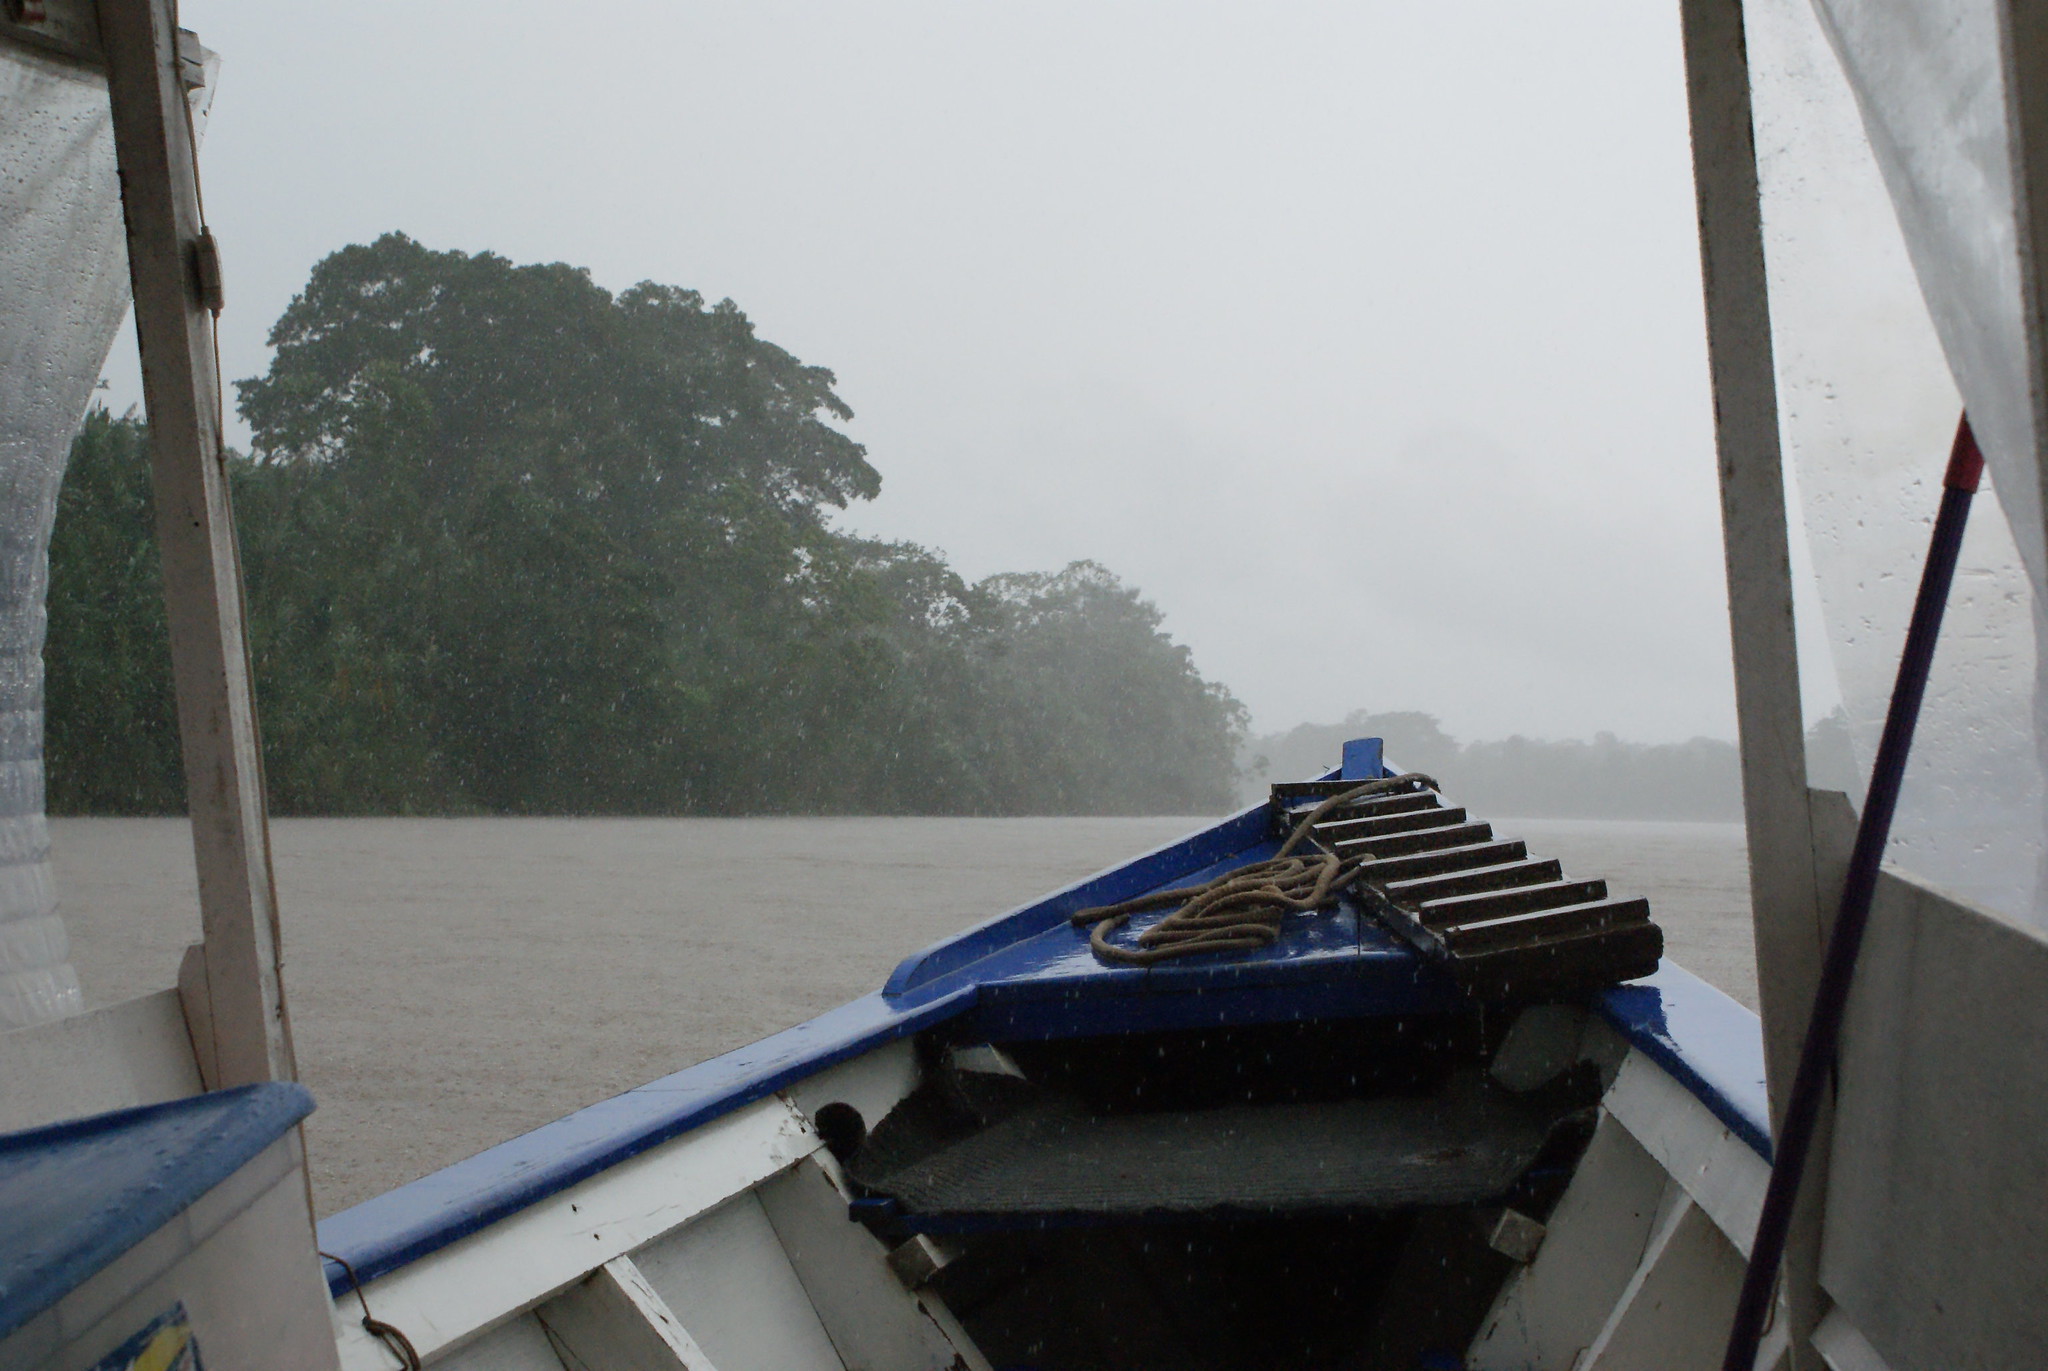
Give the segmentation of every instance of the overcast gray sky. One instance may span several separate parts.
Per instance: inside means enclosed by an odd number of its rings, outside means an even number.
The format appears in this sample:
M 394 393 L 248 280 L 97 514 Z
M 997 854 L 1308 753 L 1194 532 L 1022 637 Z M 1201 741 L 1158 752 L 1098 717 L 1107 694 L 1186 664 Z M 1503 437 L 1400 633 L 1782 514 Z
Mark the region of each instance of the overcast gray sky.
M 872 3 L 281 5 L 272 0 L 183 0 L 183 18 L 224 61 L 202 162 L 209 218 L 223 242 L 230 295 L 221 346 L 230 378 L 262 370 L 265 332 L 323 254 L 396 228 L 434 246 L 583 264 L 612 289 L 650 278 L 736 299 L 767 338 L 835 372 L 885 489 L 842 526 L 936 546 L 969 576 L 1097 558 L 1146 592 L 1205 672 L 1236 690 L 1263 731 L 1365 708 L 1430 710 L 1459 736 L 1734 736 L 1676 5 L 1604 0 L 1293 3 Z

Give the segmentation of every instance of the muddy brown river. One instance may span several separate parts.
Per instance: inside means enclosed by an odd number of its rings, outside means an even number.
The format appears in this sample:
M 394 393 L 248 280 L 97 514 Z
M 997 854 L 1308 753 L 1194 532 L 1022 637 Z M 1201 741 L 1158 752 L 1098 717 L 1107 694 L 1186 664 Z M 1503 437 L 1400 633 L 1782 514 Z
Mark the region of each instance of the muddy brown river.
M 278 820 L 274 826 L 287 985 L 301 1074 L 320 1102 L 306 1129 L 318 1211 L 327 1215 L 573 1110 L 800 1021 L 877 987 L 904 954 L 1204 823 L 1201 818 L 999 818 Z M 191 852 L 182 820 L 69 819 L 51 823 L 63 908 L 88 1000 L 101 1004 L 171 985 L 182 948 L 199 936 Z M 1731 824 L 1523 820 L 1498 824 L 1580 875 L 1606 875 L 1615 893 L 1648 895 L 1674 958 L 1754 1008 L 1742 831 Z

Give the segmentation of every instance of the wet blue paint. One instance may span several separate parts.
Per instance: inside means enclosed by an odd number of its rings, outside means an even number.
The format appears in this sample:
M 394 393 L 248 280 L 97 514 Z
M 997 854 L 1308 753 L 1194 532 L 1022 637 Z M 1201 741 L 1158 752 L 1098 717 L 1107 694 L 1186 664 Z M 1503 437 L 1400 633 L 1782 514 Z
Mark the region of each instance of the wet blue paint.
M 1342 760 L 1338 775 L 1338 779 L 1361 781 L 1379 779 L 1384 775 L 1383 750 L 1383 739 L 1375 737 L 1350 740 L 1343 745 Z
M 313 1096 L 297 1083 L 267 1083 L 219 1091 L 161 1104 L 121 1110 L 0 1136 L 0 1338 L 12 1333 L 102 1270 L 236 1172 L 314 1110 Z
M 1767 1162 L 1772 1156 L 1761 1025 L 1757 1016 L 1721 991 L 1667 959 L 1652 976 L 1603 991 L 1597 1003 L 1605 1016 L 1633 1043 L 1701 1100 L 1721 1121 Z
M 904 1006 L 872 993 L 803 1024 L 583 1109 L 320 1222 L 320 1247 L 345 1259 L 366 1282 L 419 1259 L 588 1178 L 833 1065 L 952 1017 L 972 1001 L 971 987 Z M 339 1264 L 326 1264 L 330 1288 L 338 1295 L 349 1287 Z
M 1025 938 L 1065 924 L 1069 916 L 1080 909 L 1117 903 L 1162 887 L 1168 882 L 1187 879 L 1201 869 L 1226 863 L 1236 855 L 1270 837 L 1269 807 L 1261 802 L 1218 823 L 1073 884 L 942 941 L 902 961 L 884 985 L 884 994 L 900 996 L 973 966 L 976 962 L 1010 948 Z

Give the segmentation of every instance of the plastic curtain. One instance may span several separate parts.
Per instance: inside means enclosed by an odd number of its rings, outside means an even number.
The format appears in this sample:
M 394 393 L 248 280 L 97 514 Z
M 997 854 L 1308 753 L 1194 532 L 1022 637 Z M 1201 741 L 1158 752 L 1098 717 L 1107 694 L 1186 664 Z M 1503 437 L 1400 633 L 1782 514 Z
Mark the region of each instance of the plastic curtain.
M 1952 435 L 1965 402 L 1989 462 L 1999 518 L 1987 507 L 1971 523 L 1887 857 L 1930 882 L 2027 924 L 2043 925 L 2039 878 L 2044 847 L 2043 760 L 2037 728 L 2039 614 L 2044 560 L 2008 183 L 2003 177 L 2003 107 L 1989 7 L 1908 4 L 1898 0 L 1747 0 L 1746 9 L 1782 421 L 1844 711 L 1861 775 L 1867 778 L 1880 733 Z
M 68 451 L 130 299 L 108 95 L 103 79 L 88 71 L 0 42 L 0 1028 L 24 1026 L 83 1009 L 50 865 L 42 750 L 48 546 Z

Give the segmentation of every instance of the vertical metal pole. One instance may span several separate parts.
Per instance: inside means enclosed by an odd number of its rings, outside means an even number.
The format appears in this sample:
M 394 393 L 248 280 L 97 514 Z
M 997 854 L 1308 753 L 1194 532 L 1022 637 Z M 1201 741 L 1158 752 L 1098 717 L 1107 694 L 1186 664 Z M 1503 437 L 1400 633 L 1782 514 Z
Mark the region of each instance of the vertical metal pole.
M 1882 861 L 1924 697 L 1973 497 L 1980 483 L 1984 462 L 1966 416 L 1959 424 L 1944 480 L 1944 491 L 1915 602 L 1839 906 L 1832 929 L 1791 1095 L 1775 1135 L 1773 1162 L 1722 1371 L 1753 1371 L 1790 1228 L 1833 1077 L 1848 1003 Z
M 206 992 L 213 1062 L 217 1088 L 295 1076 L 283 994 L 270 848 L 219 411 L 219 388 L 211 314 L 200 297 L 198 252 L 201 231 L 192 123 L 178 64 L 178 39 L 172 0 L 100 0 L 98 11 L 110 91 L 150 437 L 158 533 L 203 927 Z
M 1778 410 L 1742 0 L 1682 0 L 1681 6 L 1719 472 L 1759 986 L 1774 1129 L 1782 1125 L 1819 969 L 1824 940 L 1809 808 Z M 1784 1293 L 1795 1366 L 1818 1365 L 1807 1343 L 1822 1310 L 1816 1275 L 1823 1177 L 1802 1190 L 1784 1265 Z M 1818 1155 L 1825 1157 L 1826 1120 Z

